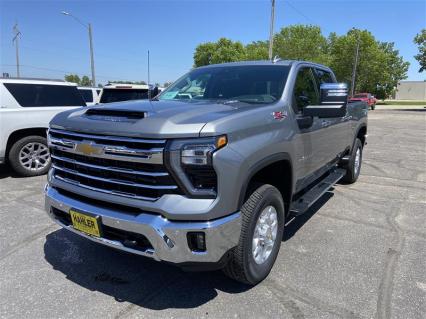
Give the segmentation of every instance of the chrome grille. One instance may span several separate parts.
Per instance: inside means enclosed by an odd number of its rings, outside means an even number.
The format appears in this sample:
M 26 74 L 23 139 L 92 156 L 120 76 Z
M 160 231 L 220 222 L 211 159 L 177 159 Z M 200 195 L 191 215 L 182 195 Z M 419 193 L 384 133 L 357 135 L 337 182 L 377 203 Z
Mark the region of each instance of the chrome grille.
M 109 136 L 85 134 L 54 129 L 50 129 L 48 138 L 52 161 L 53 177 L 64 182 L 92 190 L 133 198 L 147 200 L 155 200 L 166 194 L 180 194 L 181 192 L 176 183 L 163 164 L 163 154 L 166 140 L 156 140 Z

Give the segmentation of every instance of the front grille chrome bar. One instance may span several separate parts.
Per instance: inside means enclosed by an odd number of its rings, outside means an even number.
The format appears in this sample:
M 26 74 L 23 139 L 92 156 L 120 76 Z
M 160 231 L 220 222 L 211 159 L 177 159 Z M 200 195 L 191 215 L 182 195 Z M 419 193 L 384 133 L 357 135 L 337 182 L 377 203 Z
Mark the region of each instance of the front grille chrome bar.
M 71 174 L 90 179 L 98 180 L 98 181 L 110 183 L 141 188 L 153 189 L 162 190 L 172 190 L 177 189 L 177 185 L 151 185 L 129 182 L 130 181 L 125 181 L 112 179 L 108 179 L 96 176 L 86 174 L 78 172 L 77 171 L 58 166 L 57 164 L 52 164 L 52 167 L 61 171 Z
M 118 173 L 131 174 L 146 176 L 160 177 L 170 175 L 166 172 L 150 172 L 128 169 L 122 169 L 114 167 L 108 166 L 103 166 L 86 163 L 71 159 L 68 158 L 55 155 L 51 155 L 52 158 L 56 160 L 68 163 L 82 166 L 90 168 L 108 171 L 113 171 Z
M 50 128 L 48 133 L 55 133 L 68 136 L 72 136 L 85 139 L 89 139 L 110 140 L 126 142 L 148 143 L 153 144 L 162 144 L 166 143 L 166 140 L 160 140 L 156 139 L 154 140 L 137 138 L 129 137 L 113 136 L 99 135 L 95 135 L 65 131 Z

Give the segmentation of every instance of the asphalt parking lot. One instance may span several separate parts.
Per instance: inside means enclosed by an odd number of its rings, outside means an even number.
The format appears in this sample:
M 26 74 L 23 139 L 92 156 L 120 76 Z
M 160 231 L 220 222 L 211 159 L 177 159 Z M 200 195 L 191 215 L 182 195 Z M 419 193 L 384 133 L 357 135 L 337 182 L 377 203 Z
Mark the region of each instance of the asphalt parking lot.
M 15 178 L 5 166 L 0 170 L 0 318 L 9 318 L 224 318 L 425 318 L 426 312 L 426 112 L 420 109 L 416 111 L 377 110 L 369 113 L 368 145 L 365 150 L 361 177 L 355 185 L 337 185 L 332 192 L 327 193 L 308 213 L 288 223 L 279 256 L 271 274 L 264 282 L 252 288 L 230 281 L 219 272 L 209 273 L 186 273 L 174 267 L 99 246 L 55 226 L 44 212 L 42 190 L 46 177 Z

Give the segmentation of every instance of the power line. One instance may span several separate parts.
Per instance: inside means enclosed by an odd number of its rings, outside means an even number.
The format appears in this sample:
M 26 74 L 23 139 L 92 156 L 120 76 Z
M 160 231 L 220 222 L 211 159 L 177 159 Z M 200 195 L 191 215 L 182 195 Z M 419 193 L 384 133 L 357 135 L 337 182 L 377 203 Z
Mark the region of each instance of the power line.
M 288 4 L 293 10 L 302 16 L 307 20 L 313 24 L 319 26 L 320 24 L 316 21 L 309 17 L 296 7 L 289 1 L 287 0 L 283 1 Z M 332 33 L 331 31 L 323 27 L 321 27 L 322 29 L 328 33 Z

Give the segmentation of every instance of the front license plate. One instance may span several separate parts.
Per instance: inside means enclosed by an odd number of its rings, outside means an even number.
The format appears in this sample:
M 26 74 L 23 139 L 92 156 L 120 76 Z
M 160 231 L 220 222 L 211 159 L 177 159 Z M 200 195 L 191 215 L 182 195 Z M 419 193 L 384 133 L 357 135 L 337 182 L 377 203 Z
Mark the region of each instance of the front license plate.
M 69 213 L 70 213 L 72 221 L 73 227 L 78 230 L 90 235 L 98 237 L 102 236 L 101 235 L 99 219 L 99 216 L 97 217 L 90 216 L 86 214 L 70 209 Z

